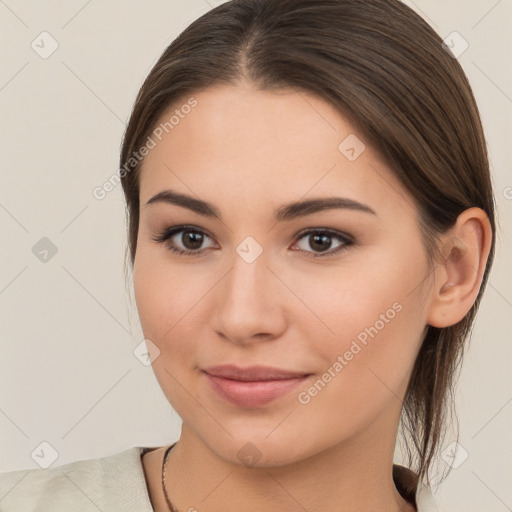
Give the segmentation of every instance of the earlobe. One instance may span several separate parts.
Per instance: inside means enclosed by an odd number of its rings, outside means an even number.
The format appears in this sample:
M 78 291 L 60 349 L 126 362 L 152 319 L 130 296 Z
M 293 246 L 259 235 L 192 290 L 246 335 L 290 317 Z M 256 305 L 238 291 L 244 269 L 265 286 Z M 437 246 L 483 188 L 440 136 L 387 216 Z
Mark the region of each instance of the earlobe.
M 441 328 L 453 325 L 462 320 L 472 306 L 479 292 L 491 245 L 492 231 L 488 218 L 484 211 L 479 208 L 474 207 L 466 210 L 460 214 L 455 225 L 443 238 L 443 261 L 438 263 L 434 273 L 434 284 L 426 324 Z

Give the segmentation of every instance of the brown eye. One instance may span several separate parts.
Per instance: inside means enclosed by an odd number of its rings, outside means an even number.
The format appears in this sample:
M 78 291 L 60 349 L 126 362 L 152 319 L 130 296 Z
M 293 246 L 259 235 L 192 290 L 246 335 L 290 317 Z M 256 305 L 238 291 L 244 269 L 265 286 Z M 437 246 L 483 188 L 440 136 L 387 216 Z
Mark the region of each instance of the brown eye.
M 168 249 L 177 254 L 193 256 L 202 254 L 205 249 L 213 247 L 202 247 L 205 240 L 211 238 L 204 231 L 193 226 L 177 226 L 164 229 L 158 236 L 152 238 L 154 241 L 165 244 Z M 301 248 L 299 243 L 299 251 L 306 253 L 307 257 L 321 257 L 334 255 L 355 244 L 351 236 L 325 229 L 316 229 L 303 232 L 298 239 L 306 241 Z M 332 251 L 333 244 L 333 240 L 338 240 L 338 243 Z
M 195 232 L 189 231 L 182 231 L 183 235 L 182 233 L 180 240 L 187 250 L 195 250 L 199 249 L 203 242 L 203 238 L 204 238 L 203 234 Z
M 301 248 L 299 243 L 300 250 L 310 254 L 307 256 L 317 257 L 321 257 L 324 255 L 332 255 L 346 249 L 354 243 L 352 237 L 328 230 L 315 230 L 310 230 L 302 234 L 299 238 L 305 240 Z M 334 246 L 334 250 L 330 250 L 333 245 L 333 239 L 337 239 L 340 243 Z M 308 248 L 313 249 L 313 252 L 308 250 Z
M 165 244 L 170 250 L 181 255 L 194 255 L 202 253 L 204 249 L 201 248 L 201 247 L 205 239 L 210 237 L 203 231 L 194 227 L 181 226 L 177 227 L 167 228 L 156 237 L 153 238 L 154 241 Z

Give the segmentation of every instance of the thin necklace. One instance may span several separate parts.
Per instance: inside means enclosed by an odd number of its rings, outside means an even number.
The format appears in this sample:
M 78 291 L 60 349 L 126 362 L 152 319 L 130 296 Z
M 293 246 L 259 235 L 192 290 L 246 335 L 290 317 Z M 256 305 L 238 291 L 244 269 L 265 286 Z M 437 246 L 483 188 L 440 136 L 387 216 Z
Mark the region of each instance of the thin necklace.
M 168 507 L 171 512 L 180 512 L 173 505 L 170 500 L 167 493 L 166 489 L 165 480 L 165 466 L 167 458 L 169 453 L 172 449 L 177 443 L 176 442 L 167 448 L 164 454 L 162 466 L 162 487 L 165 499 Z M 400 478 L 396 477 L 394 472 L 393 478 L 395 482 Z M 414 498 L 413 507 L 417 510 L 416 502 Z M 410 504 L 409 500 L 407 499 L 408 504 Z
M 162 469 L 162 486 L 164 494 L 165 499 L 168 507 L 171 512 L 179 512 L 172 504 L 170 500 L 166 491 L 165 480 L 165 465 L 167 457 L 172 448 L 176 445 L 176 442 L 170 446 L 166 451 L 163 458 Z

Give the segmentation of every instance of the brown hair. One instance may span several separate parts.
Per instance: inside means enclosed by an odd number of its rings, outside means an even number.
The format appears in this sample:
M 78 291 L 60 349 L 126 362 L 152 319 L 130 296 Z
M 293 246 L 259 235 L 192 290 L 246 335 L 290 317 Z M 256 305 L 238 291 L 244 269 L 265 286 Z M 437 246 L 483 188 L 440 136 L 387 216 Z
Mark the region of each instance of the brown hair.
M 465 341 L 469 336 L 494 257 L 495 237 L 494 201 L 485 140 L 477 106 L 467 79 L 458 61 L 443 48 L 441 39 L 421 17 L 397 0 L 234 0 L 216 7 L 193 22 L 169 45 L 148 75 L 137 96 L 121 149 L 122 184 L 127 203 L 128 247 L 132 267 L 136 253 L 139 215 L 139 178 L 142 160 L 132 158 L 143 145 L 166 109 L 194 93 L 215 85 L 234 85 L 246 80 L 265 90 L 291 88 L 310 92 L 332 104 L 355 125 L 387 162 L 414 199 L 420 215 L 420 227 L 430 264 L 440 256 L 438 237 L 453 226 L 461 212 L 473 206 L 481 208 L 488 216 L 493 234 L 489 256 L 477 298 L 465 317 L 457 324 L 444 328 L 429 327 L 414 366 L 402 409 L 401 423 L 410 439 L 406 445 L 410 467 L 429 483 L 429 468 L 439 447 L 446 424 L 445 408 L 453 402 L 454 374 L 462 358 Z

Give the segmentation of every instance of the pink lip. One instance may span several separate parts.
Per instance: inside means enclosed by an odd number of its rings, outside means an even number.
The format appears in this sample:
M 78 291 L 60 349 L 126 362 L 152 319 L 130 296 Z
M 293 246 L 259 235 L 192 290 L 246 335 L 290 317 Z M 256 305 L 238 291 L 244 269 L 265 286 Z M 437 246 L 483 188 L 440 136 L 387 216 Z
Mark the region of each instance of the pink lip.
M 287 393 L 304 381 L 311 375 L 303 372 L 297 372 L 276 368 L 260 366 L 253 366 L 245 368 L 240 368 L 233 365 L 221 365 L 204 370 L 206 376 L 212 387 L 220 396 L 236 406 L 248 408 L 253 408 L 261 406 Z

